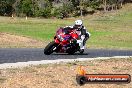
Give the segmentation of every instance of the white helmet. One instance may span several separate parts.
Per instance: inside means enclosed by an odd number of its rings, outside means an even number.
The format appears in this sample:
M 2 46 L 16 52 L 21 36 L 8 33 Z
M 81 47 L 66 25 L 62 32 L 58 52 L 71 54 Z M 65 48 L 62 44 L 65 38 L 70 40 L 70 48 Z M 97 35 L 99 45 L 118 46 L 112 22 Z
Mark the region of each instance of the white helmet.
M 82 20 L 76 20 L 75 23 L 75 25 L 82 25 L 83 24 Z
M 76 28 L 81 29 L 83 24 L 82 20 L 76 20 L 75 23 L 75 27 L 78 27 Z

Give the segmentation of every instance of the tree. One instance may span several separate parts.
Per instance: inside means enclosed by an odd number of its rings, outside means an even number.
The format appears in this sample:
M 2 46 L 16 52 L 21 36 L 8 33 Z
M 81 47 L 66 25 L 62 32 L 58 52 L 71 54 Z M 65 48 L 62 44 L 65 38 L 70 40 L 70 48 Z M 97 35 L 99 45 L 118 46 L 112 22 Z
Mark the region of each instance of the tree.
M 13 10 L 12 4 L 16 1 L 12 0 L 1 0 L 0 5 L 0 15 L 5 15 L 10 16 L 12 13 L 14 9 Z
M 25 14 L 27 16 L 33 16 L 33 8 L 32 10 L 33 6 L 32 0 L 21 0 L 20 3 L 19 8 L 22 14 Z
M 13 14 L 16 14 L 18 16 L 29 16 L 44 17 L 48 18 L 53 16 L 59 18 L 59 17 L 64 18 L 62 17 L 78 16 L 82 16 L 86 14 L 92 13 L 101 8 L 102 9 L 104 9 L 105 12 L 109 10 L 109 11 L 117 9 L 116 8 L 116 6 L 119 10 L 122 6 L 122 3 L 127 3 L 132 1 L 130 0 L 0 0 L 0 15 L 5 16 L 5 15 L 10 16 Z M 102 6 L 103 4 L 103 7 Z
M 52 2 L 49 0 L 40 0 L 38 1 L 37 12 L 35 9 L 35 15 L 38 16 L 47 17 L 45 18 L 51 17 L 51 11 L 53 7 L 52 6 Z
M 75 10 L 74 7 L 73 3 L 70 1 L 65 2 L 67 1 L 62 2 L 64 1 L 60 2 L 62 3 L 58 3 L 59 5 L 56 4 L 54 8 L 52 8 L 52 12 L 51 10 L 53 16 L 58 17 L 56 18 L 61 18 L 61 19 L 65 17 L 69 17 L 72 16 L 72 12 Z

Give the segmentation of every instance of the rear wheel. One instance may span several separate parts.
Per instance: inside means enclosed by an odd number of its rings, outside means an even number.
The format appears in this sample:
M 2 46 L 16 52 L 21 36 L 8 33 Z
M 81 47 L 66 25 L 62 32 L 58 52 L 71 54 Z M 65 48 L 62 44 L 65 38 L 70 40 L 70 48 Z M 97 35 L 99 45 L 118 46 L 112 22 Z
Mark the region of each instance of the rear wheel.
M 56 43 L 53 41 L 51 42 L 46 46 L 44 50 L 44 54 L 49 55 L 55 51 L 53 49 L 56 47 Z
M 74 42 L 72 46 L 71 44 L 72 47 L 67 50 L 67 53 L 71 55 L 72 55 L 76 52 L 78 51 L 78 47 L 79 45 L 75 43 Z
M 69 50 L 68 53 L 70 55 L 72 55 L 77 51 L 73 50 Z
M 84 49 L 80 49 L 82 50 L 79 50 L 80 54 L 83 54 L 84 53 Z
M 67 52 L 69 55 L 73 55 L 77 50 L 76 51 L 76 47 L 71 47 L 73 48 L 69 48 L 67 51 Z

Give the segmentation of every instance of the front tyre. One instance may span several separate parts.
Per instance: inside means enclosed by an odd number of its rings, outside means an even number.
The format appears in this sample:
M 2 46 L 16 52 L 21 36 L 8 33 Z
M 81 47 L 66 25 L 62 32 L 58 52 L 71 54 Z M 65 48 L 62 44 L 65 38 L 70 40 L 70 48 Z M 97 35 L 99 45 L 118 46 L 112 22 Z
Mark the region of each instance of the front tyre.
M 53 41 L 51 42 L 46 46 L 44 50 L 44 54 L 49 55 L 55 51 L 53 49 L 56 47 L 56 43 Z

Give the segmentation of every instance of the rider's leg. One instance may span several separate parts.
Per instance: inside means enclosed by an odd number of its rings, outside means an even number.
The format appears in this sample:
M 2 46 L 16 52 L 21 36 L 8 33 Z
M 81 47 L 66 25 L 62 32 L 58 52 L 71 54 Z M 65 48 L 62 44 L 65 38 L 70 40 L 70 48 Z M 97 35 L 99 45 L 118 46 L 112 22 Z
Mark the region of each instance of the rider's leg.
M 85 35 L 85 38 L 83 40 L 83 44 L 81 49 L 84 49 L 85 47 L 86 42 L 89 38 L 90 37 L 90 33 L 88 31 Z
M 83 35 L 81 36 L 81 40 L 82 42 L 80 44 L 80 49 L 84 49 L 85 48 L 84 45 L 85 35 Z
M 81 39 L 79 40 L 78 41 L 79 45 L 81 50 L 86 48 L 85 47 L 86 42 L 89 38 L 91 34 L 88 32 L 87 31 L 85 35 L 81 35 Z
M 83 42 L 84 38 L 82 37 L 78 40 L 77 41 L 78 45 L 79 43 L 80 49 L 84 49 L 83 44 Z

